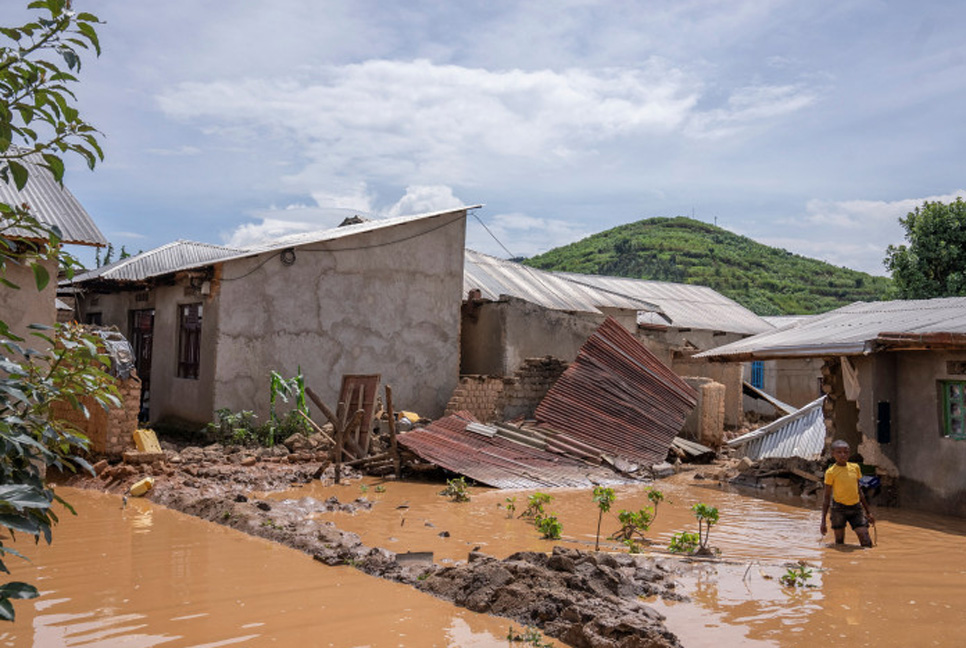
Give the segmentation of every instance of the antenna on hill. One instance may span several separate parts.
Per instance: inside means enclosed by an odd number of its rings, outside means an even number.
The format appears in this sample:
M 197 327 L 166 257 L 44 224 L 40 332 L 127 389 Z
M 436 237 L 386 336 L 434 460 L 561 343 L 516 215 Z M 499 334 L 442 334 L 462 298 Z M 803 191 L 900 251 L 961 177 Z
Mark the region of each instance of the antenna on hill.
M 717 226 L 717 218 L 715 215 L 714 220 L 714 224 L 716 228 Z

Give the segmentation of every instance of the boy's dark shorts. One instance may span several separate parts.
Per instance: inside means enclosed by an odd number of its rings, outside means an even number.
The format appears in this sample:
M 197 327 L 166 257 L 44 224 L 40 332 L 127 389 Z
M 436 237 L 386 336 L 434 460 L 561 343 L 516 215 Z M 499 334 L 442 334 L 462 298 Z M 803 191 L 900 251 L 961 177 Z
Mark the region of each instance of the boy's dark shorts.
M 832 529 L 844 529 L 847 521 L 853 530 L 857 528 L 869 526 L 860 502 L 854 505 L 848 506 L 833 502 L 830 513 L 830 521 Z

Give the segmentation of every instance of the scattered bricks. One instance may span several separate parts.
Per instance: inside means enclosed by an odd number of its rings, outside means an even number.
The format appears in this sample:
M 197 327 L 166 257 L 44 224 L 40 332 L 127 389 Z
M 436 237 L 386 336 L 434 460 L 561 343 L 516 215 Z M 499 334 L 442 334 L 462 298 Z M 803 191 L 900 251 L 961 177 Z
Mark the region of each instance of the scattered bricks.
M 95 462 L 92 467 L 96 475 L 100 476 L 109 466 L 109 462 L 105 459 Z
M 163 461 L 165 457 L 165 452 L 140 452 L 136 450 L 130 450 L 122 453 L 123 463 L 136 465 L 145 464 L 150 464 Z

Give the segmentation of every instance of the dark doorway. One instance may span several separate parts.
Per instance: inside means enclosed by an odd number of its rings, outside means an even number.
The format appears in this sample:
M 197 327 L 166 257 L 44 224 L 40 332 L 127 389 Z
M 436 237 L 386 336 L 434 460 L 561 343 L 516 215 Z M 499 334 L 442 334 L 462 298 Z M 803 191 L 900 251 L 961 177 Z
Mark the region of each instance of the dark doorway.
M 131 332 L 130 339 L 134 355 L 136 369 L 141 382 L 141 396 L 139 414 L 139 421 L 147 421 L 149 416 L 151 367 L 154 317 L 155 313 L 154 309 L 131 310 Z

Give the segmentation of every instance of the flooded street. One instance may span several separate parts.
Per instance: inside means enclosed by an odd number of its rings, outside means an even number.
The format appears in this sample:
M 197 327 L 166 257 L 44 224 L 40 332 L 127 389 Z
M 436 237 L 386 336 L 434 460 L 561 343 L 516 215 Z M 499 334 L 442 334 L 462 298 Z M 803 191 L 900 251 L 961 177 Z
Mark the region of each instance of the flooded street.
M 656 523 L 648 534 L 656 548 L 665 548 L 673 532 L 697 530 L 689 507 L 701 501 L 718 507 L 722 521 L 712 529 L 710 544 L 721 549 L 721 563 L 697 562 L 677 579 L 692 603 L 652 602 L 686 646 L 749 645 L 795 648 L 840 641 L 852 645 L 959 645 L 966 628 L 966 520 L 877 507 L 877 548 L 861 551 L 849 530 L 846 548 L 831 547 L 831 532 L 823 543 L 819 536 L 820 504 L 813 500 L 767 501 L 722 489 L 687 473 L 659 483 L 669 501 L 661 505 Z M 276 497 L 338 497 L 342 502 L 362 496 L 377 502 L 371 511 L 352 514 L 330 513 L 320 516 L 360 535 L 366 544 L 381 544 L 394 551 L 433 551 L 438 560 L 465 560 L 467 551 L 475 547 L 500 558 L 522 549 L 549 551 L 554 543 L 543 539 L 527 521 L 506 517 L 506 497 L 516 497 L 517 515 L 524 509 L 528 493 L 472 488 L 472 501 L 459 505 L 437 495 L 439 484 L 397 483 L 369 480 L 338 486 L 306 486 Z M 598 513 L 587 490 L 552 491 L 554 499 L 546 509 L 557 514 L 563 524 L 563 544 L 587 549 L 593 546 Z M 617 529 L 616 511 L 646 504 L 643 485 L 618 488 L 618 499 L 602 527 L 602 537 Z M 816 568 L 807 588 L 790 589 L 778 583 L 787 563 L 802 560 Z
M 348 567 L 327 567 L 300 552 L 165 509 L 145 500 L 131 498 L 122 510 L 120 497 L 62 487 L 57 491 L 77 508 L 77 518 L 64 511 L 51 545 L 34 546 L 32 539 L 21 538 L 14 546 L 32 559 L 32 563 L 8 557 L 14 579 L 35 583 L 43 594 L 38 600 L 16 602 L 17 622 L 0 626 L 0 645 L 23 647 L 87 646 L 174 647 L 256 646 L 413 647 L 427 646 L 488 648 L 507 645 L 505 638 L 510 622 L 460 609 L 406 586 L 368 576 Z
M 20 540 L 15 546 L 33 558 L 33 565 L 13 560 L 14 578 L 36 583 L 44 594 L 39 600 L 17 602 L 18 622 L 0 629 L 0 646 L 205 646 L 260 645 L 505 647 L 509 620 L 471 613 L 402 585 L 371 577 L 347 567 L 326 567 L 297 551 L 131 498 L 123 509 L 119 497 L 61 488 L 80 515 L 64 515 L 50 547 Z M 853 544 L 837 549 L 820 540 L 818 503 L 766 501 L 726 490 L 686 473 L 658 484 L 667 497 L 649 534 L 658 560 L 675 563 L 660 553 L 674 532 L 697 529 L 689 506 L 700 501 L 718 507 L 722 521 L 712 529 L 710 544 L 721 549 L 721 561 L 688 563 L 675 578 L 691 602 L 648 601 L 667 618 L 667 626 L 689 647 L 723 645 L 801 647 L 841 642 L 853 645 L 955 645 L 966 632 L 966 521 L 878 508 L 877 548 L 863 551 Z M 342 503 L 363 497 L 375 503 L 369 512 L 316 514 L 361 537 L 364 543 L 398 552 L 433 551 L 437 562 L 464 560 L 473 547 L 500 558 L 521 550 L 549 551 L 554 544 L 586 549 L 593 547 L 598 513 L 587 490 L 552 491 L 553 501 L 546 507 L 563 522 L 563 538 L 558 544 L 541 538 L 531 524 L 516 517 L 525 507 L 528 493 L 471 488 L 471 502 L 458 504 L 438 495 L 440 484 L 364 480 L 337 486 L 313 484 L 270 496 L 275 499 L 337 496 Z M 617 488 L 618 499 L 602 525 L 602 537 L 617 530 L 616 511 L 646 504 L 644 485 Z M 800 560 L 816 568 L 807 588 L 790 589 L 778 583 L 787 562 Z M 516 515 L 507 517 L 507 498 L 515 497 Z M 617 543 L 602 541 L 602 549 L 617 550 Z

